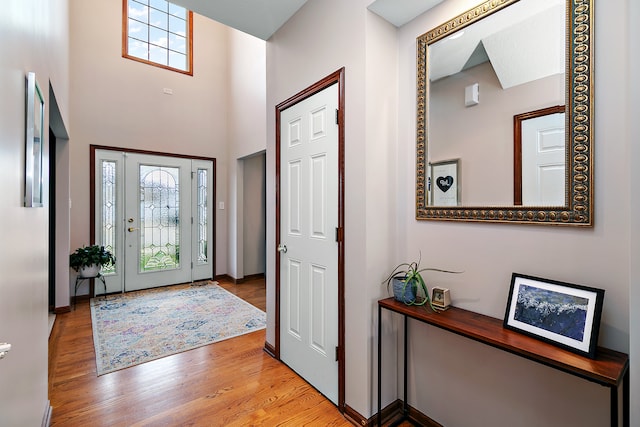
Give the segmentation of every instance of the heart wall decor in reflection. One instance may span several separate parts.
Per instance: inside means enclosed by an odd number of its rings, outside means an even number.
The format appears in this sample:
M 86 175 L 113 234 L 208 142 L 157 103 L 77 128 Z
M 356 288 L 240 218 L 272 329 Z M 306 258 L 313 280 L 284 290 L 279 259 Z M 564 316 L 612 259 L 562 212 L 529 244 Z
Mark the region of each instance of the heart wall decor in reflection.
M 436 180 L 436 184 L 442 192 L 447 192 L 452 186 L 454 182 L 454 178 L 451 176 L 448 176 L 444 177 L 438 177 Z

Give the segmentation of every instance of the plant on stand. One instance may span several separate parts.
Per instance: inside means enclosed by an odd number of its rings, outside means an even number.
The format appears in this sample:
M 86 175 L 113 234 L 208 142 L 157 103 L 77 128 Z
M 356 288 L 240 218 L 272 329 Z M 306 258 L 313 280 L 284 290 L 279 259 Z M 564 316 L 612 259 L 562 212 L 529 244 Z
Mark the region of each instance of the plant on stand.
M 103 246 L 95 245 L 88 246 L 84 246 L 75 250 L 70 256 L 70 267 L 79 273 L 80 277 L 88 278 L 97 276 L 103 266 L 111 266 L 115 264 L 116 260 L 112 253 Z
M 424 306 L 428 303 L 433 311 L 438 312 L 432 303 L 426 283 L 422 275 L 423 272 L 430 271 L 459 274 L 463 272 L 445 270 L 437 268 L 420 268 L 421 254 L 418 261 L 402 263 L 395 267 L 386 279 L 382 283 L 386 283 L 388 291 L 392 288 L 395 299 L 408 305 Z M 422 292 L 423 296 L 418 295 Z

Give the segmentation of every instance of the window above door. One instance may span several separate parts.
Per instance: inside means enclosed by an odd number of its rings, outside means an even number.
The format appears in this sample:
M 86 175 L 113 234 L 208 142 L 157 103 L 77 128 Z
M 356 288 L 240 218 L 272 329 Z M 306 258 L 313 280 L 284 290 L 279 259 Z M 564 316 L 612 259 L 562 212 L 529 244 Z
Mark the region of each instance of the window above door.
M 122 57 L 189 75 L 193 75 L 192 44 L 192 37 L 193 23 L 192 12 L 182 7 L 164 0 L 123 0 L 123 28 Z

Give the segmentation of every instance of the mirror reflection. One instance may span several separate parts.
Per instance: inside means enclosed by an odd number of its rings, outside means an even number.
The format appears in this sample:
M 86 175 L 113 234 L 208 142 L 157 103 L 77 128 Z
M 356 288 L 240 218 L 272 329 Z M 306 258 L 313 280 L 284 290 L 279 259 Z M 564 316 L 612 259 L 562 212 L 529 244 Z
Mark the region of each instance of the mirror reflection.
M 594 0 L 501 0 L 483 2 L 470 10 L 447 21 L 416 38 L 416 219 L 424 220 L 472 221 L 587 226 L 593 226 L 593 131 L 591 125 L 594 119 L 592 92 L 593 88 L 592 56 L 594 27 L 592 21 Z M 545 159 L 547 152 L 554 152 L 553 160 Z
M 565 206 L 566 145 L 565 138 L 565 107 L 560 105 L 530 112 L 514 116 L 514 203 L 518 206 Z
M 534 112 L 565 104 L 565 30 L 566 16 L 564 0 L 522 0 L 450 34 L 427 47 L 428 103 L 428 135 L 427 158 L 429 166 L 454 159 L 458 161 L 457 197 L 442 197 L 442 186 L 436 187 L 438 177 L 429 174 L 427 201 L 434 206 L 451 205 L 450 200 L 456 200 L 456 206 L 566 206 L 565 191 L 566 140 L 564 114 L 553 114 L 542 118 L 520 121 L 522 152 L 516 154 L 515 131 L 515 117 L 526 117 Z

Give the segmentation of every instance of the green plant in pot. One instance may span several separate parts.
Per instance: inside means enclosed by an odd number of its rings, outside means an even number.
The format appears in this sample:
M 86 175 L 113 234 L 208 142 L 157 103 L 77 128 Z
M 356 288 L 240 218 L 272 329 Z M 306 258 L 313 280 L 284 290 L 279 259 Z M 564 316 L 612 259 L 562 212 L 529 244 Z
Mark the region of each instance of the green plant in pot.
M 392 290 L 395 299 L 408 305 L 424 306 L 428 303 L 432 310 L 437 311 L 433 305 L 424 279 L 422 273 L 426 271 L 431 271 L 447 273 L 462 273 L 458 271 L 452 271 L 435 268 L 420 268 L 421 256 L 418 261 L 402 263 L 395 267 L 382 284 L 386 283 L 388 291 Z
M 112 253 L 103 246 L 95 245 L 88 246 L 84 246 L 75 250 L 70 256 L 70 267 L 79 273 L 81 277 L 95 277 L 100 271 L 103 266 L 110 266 L 115 264 L 116 260 Z

